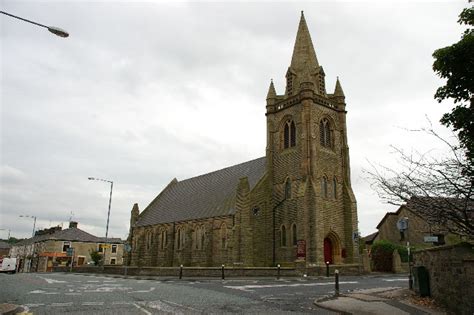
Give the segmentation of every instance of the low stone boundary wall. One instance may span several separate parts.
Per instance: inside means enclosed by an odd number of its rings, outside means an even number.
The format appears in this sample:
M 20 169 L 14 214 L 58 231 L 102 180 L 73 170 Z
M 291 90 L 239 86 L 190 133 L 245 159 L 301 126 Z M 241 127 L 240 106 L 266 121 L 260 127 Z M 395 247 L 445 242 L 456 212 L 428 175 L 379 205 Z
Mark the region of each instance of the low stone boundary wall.
M 428 270 L 431 295 L 435 300 L 442 304 L 452 312 L 456 314 L 472 314 L 474 310 L 474 242 L 467 242 L 448 246 L 442 246 L 413 252 L 414 266 L 423 266 Z
M 313 267 L 299 268 L 285 267 L 281 267 L 279 271 L 277 267 L 224 267 L 224 273 L 225 277 L 279 277 L 296 277 L 305 275 L 310 276 L 322 276 L 326 275 L 326 266 L 315 266 Z M 173 277 L 179 278 L 180 271 L 180 267 L 158 267 L 114 266 L 107 265 L 103 268 L 100 266 L 87 266 L 73 267 L 71 272 L 82 273 L 111 274 L 121 275 L 138 276 Z M 182 277 L 201 277 L 222 278 L 222 267 L 183 267 L 182 272 Z M 341 275 L 354 275 L 359 274 L 359 265 L 330 265 L 330 273 L 332 276 L 337 268 Z M 70 267 L 53 267 L 53 272 L 70 272 Z

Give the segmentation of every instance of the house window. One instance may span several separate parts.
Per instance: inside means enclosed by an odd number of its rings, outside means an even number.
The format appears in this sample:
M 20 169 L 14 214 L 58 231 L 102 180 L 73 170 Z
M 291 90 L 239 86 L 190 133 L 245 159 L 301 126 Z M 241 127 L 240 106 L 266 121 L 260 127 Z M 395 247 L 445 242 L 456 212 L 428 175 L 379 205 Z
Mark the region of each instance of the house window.
M 296 146 L 296 129 L 294 121 L 290 120 L 289 120 L 285 122 L 283 136 L 284 136 L 283 143 L 283 147 L 284 149 Z
M 115 245 L 112 245 L 111 253 L 112 251 L 112 253 L 116 253 L 117 251 L 117 245 L 113 244 Z
M 70 242 L 63 242 L 63 246 L 62 251 L 65 252 L 66 252 L 68 248 L 70 248 L 71 245 Z
M 104 251 L 104 244 L 98 244 L 98 252 L 101 253 Z
M 333 198 L 336 199 L 337 199 L 337 180 L 335 176 L 333 179 Z
M 116 263 L 116 258 L 111 258 L 110 260 L 110 264 L 113 265 L 117 264 Z
M 327 179 L 324 175 L 321 181 L 321 192 L 323 197 L 327 198 L 328 196 L 328 186 Z
M 286 233 L 287 234 L 285 225 L 282 225 L 281 228 L 281 246 L 283 247 L 287 246 L 287 237 Z
M 225 223 L 224 222 L 221 226 L 221 232 L 220 230 L 221 238 L 221 248 L 223 249 L 227 249 L 227 227 Z
M 320 144 L 325 147 L 332 148 L 332 143 L 333 139 L 332 138 L 332 132 L 330 126 L 329 120 L 325 118 L 320 121 L 319 127 L 320 131 Z
M 296 225 L 294 222 L 291 227 L 292 241 L 292 245 L 295 246 L 297 245 L 297 230 Z
M 285 183 L 285 199 L 291 199 L 291 183 L 290 179 L 287 179 Z

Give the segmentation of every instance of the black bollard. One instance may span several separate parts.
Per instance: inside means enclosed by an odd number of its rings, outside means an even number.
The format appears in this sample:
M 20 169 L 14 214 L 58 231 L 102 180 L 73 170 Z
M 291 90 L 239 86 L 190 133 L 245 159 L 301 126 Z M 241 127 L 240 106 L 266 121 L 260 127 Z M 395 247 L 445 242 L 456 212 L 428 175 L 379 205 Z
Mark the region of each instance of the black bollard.
M 280 267 L 281 267 L 279 263 L 277 266 L 277 280 L 281 279 L 280 278 Z
M 329 261 L 326 261 L 326 277 L 329 277 L 330 276 L 329 269 L 329 263 L 330 265 Z
M 183 271 L 183 265 L 180 265 L 179 278 L 180 279 L 182 279 Z
M 335 295 L 338 296 L 339 296 L 339 272 L 336 268 L 335 273 Z
M 222 280 L 226 279 L 225 278 L 225 275 L 224 270 L 225 266 L 226 265 L 222 264 Z

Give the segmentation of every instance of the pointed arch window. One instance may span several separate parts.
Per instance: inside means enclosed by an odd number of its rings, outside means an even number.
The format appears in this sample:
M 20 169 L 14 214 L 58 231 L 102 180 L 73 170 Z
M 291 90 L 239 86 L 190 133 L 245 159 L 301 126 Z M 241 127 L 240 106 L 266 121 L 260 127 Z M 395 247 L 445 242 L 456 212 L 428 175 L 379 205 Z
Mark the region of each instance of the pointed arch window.
M 285 122 L 284 129 L 284 134 L 283 145 L 284 149 L 296 146 L 296 129 L 295 124 L 293 120 L 288 120 Z
M 287 233 L 285 225 L 282 225 L 281 228 L 281 245 L 282 247 L 286 247 L 287 245 Z
M 164 250 L 166 248 L 167 244 L 167 231 L 164 229 L 163 229 L 160 234 L 160 238 L 161 244 L 160 243 L 161 250 Z
M 332 133 L 330 126 L 330 123 L 328 119 L 325 118 L 320 121 L 319 127 L 320 131 L 320 144 L 325 147 L 332 148 L 332 144 L 333 140 Z
M 328 182 L 326 176 L 323 176 L 322 180 L 321 181 L 321 192 L 323 197 L 326 198 L 328 197 Z
M 185 240 L 185 236 L 184 229 L 182 228 L 178 228 L 177 233 L 177 244 L 176 248 L 179 250 L 183 249 L 184 248 Z
M 295 223 L 293 223 L 291 227 L 291 236 L 292 234 L 291 242 L 292 240 L 292 245 L 295 246 L 297 245 L 297 228 Z
M 221 249 L 227 249 L 227 227 L 225 223 L 224 222 L 221 226 L 220 232 L 221 240 Z
M 333 194 L 333 198 L 336 199 L 337 199 L 337 180 L 335 176 L 333 179 L 333 191 L 332 189 Z

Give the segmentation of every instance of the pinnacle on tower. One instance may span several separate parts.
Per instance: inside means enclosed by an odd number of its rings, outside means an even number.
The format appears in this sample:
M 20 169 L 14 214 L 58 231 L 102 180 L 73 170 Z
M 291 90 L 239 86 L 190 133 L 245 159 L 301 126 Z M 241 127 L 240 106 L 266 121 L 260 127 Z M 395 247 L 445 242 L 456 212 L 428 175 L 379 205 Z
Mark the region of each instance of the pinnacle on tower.
M 313 45 L 309 31 L 306 23 L 304 15 L 302 10 L 296 38 L 290 67 L 295 71 L 303 70 L 306 68 L 315 68 L 319 66 L 319 65 Z
M 337 77 L 337 78 L 334 94 L 333 94 L 334 96 L 345 97 L 344 93 L 339 80 L 339 77 Z
M 272 78 L 271 81 L 267 95 L 267 99 L 271 99 L 276 98 L 277 94 L 276 96 L 276 91 L 274 87 L 273 80 Z

